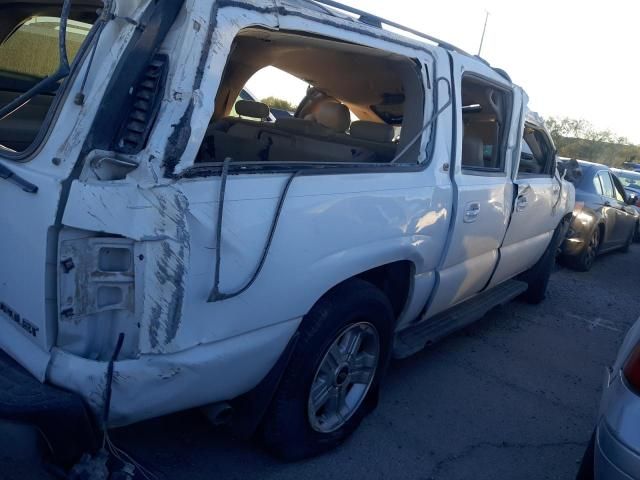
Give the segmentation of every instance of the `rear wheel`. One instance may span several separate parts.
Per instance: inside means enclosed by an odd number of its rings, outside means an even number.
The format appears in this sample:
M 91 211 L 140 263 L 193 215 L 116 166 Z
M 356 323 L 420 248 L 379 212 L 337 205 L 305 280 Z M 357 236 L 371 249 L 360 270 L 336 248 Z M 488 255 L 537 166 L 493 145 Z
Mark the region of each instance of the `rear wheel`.
M 602 234 L 601 230 L 597 225 L 592 232 L 590 237 L 581 253 L 576 257 L 570 260 L 570 264 L 576 269 L 584 272 L 589 271 L 592 267 L 598 254 L 601 242 Z
M 318 454 L 331 449 L 343 442 L 357 427 L 374 405 L 382 376 L 389 358 L 394 317 L 392 307 L 387 297 L 376 287 L 360 279 L 353 279 L 335 288 L 319 301 L 304 319 L 299 330 L 299 340 L 263 423 L 262 432 L 265 445 L 273 454 L 285 460 L 297 460 Z
M 621 249 L 622 253 L 626 253 L 630 251 L 630 248 L 634 241 L 634 239 L 636 235 L 637 229 L 637 225 L 634 225 L 634 226 L 630 233 L 626 242 Z

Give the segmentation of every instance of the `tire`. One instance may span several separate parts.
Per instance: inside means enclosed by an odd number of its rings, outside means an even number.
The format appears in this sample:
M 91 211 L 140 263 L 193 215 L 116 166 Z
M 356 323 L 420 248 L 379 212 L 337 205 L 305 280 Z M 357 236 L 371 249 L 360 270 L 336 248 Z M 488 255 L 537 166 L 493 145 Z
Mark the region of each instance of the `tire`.
M 637 230 L 637 226 L 635 224 L 634 227 L 630 233 L 630 234 L 625 244 L 621 247 L 620 251 L 624 253 L 628 253 L 630 250 L 631 245 L 635 242 L 634 241 L 636 234 Z
M 602 237 L 602 231 L 597 225 L 592 232 L 587 243 L 581 252 L 577 257 L 569 258 L 568 261 L 569 266 L 579 271 L 585 272 L 589 271 L 592 267 L 598 254 L 600 248 Z
M 390 301 L 378 288 L 361 279 L 352 279 L 334 288 L 319 301 L 304 318 L 299 330 L 300 336 L 283 377 L 262 423 L 262 438 L 265 446 L 272 454 L 286 461 L 295 461 L 325 452 L 339 445 L 355 431 L 365 416 L 375 407 L 379 386 L 390 357 L 394 316 Z M 347 354 L 344 343 L 354 335 L 362 335 L 355 355 Z M 358 374 L 366 378 L 360 383 L 348 384 L 355 378 L 358 362 L 362 367 Z M 372 360 L 377 348 L 377 361 Z M 312 385 L 317 394 L 312 398 Z M 325 390 L 330 393 L 320 395 Z
M 528 303 L 535 304 L 539 304 L 545 299 L 549 281 L 553 270 L 560 245 L 563 240 L 563 234 L 566 232 L 564 220 L 556 229 L 550 243 L 542 256 L 536 264 L 530 269 L 522 274 L 519 278 L 528 284 L 528 290 L 520 297 Z
M 588 444 L 583 456 L 579 470 L 576 477 L 576 480 L 594 480 L 594 468 L 595 446 L 595 442 L 596 434 L 595 429 Z

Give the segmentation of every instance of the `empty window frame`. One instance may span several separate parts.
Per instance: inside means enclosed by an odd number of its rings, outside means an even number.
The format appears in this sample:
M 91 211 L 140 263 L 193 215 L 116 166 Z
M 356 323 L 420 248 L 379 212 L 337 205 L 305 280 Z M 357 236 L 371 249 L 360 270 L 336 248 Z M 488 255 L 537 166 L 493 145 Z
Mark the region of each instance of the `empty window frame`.
M 59 47 L 60 17 L 61 3 L 50 2 L 48 6 L 23 4 L 14 9 L 10 5 L 0 6 L 0 87 L 0 108 L 10 104 L 14 100 L 57 71 L 60 62 Z M 38 93 L 0 120 L 0 153 L 14 154 L 25 151 L 36 139 L 51 107 L 62 82 L 57 82 L 49 89 Z M 66 34 L 66 46 L 68 61 L 72 62 L 89 33 L 97 17 L 94 7 L 73 5 L 67 25 Z
M 529 176 L 553 176 L 555 152 L 549 139 L 543 131 L 532 126 L 533 125 L 525 124 L 521 154 L 518 170 L 518 177 Z
M 419 66 L 414 60 L 387 52 L 326 38 L 295 33 L 252 28 L 241 31 L 236 38 L 217 94 L 214 112 L 197 159 L 201 163 L 217 163 L 229 159 L 233 162 L 249 163 L 292 164 L 320 163 L 342 165 L 353 163 L 389 164 L 421 128 L 425 95 Z M 252 100 L 237 101 L 250 79 L 266 67 L 291 75 L 305 83 L 301 99 L 287 99 L 297 107 L 295 112 L 271 112 L 265 104 Z M 397 161 L 404 163 L 418 163 L 420 150 L 417 143 Z
M 467 75 L 462 78 L 462 113 L 463 129 L 462 152 L 462 166 L 463 170 L 486 172 L 504 172 L 504 153 L 511 100 L 511 95 L 505 90 L 487 81 L 473 76 Z

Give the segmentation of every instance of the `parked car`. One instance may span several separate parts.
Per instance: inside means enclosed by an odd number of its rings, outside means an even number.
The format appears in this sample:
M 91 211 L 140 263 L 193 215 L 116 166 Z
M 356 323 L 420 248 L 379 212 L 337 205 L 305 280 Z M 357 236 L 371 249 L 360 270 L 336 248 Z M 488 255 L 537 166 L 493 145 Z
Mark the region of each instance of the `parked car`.
M 611 170 L 623 185 L 628 196 L 636 199 L 635 205 L 633 205 L 637 213 L 640 215 L 640 172 L 618 169 L 612 168 Z M 640 243 L 640 221 L 636 232 L 635 241 Z
M 623 343 L 613 366 L 606 371 L 600 408 L 595 431 L 585 453 L 578 477 L 579 480 L 593 479 L 598 480 L 640 480 L 640 320 L 638 320 L 628 333 Z
M 39 380 L 73 393 L 78 402 L 56 402 L 55 388 L 28 398 L 69 406 L 85 404 L 105 427 L 119 426 L 189 408 L 207 406 L 210 412 L 233 410 L 232 427 L 245 436 L 259 430 L 267 447 L 282 458 L 300 458 L 333 448 L 353 432 L 375 404 L 389 358 L 409 356 L 430 343 L 479 318 L 491 308 L 523 294 L 530 302 L 542 302 L 559 245 L 569 224 L 574 206 L 574 188 L 557 174 L 554 145 L 540 118 L 527 111 L 528 95 L 500 69 L 420 31 L 406 37 L 357 18 L 350 7 L 319 1 L 287 0 L 274 9 L 272 0 L 189 2 L 106 2 L 118 11 L 94 15 L 98 0 L 70 3 L 73 23 L 97 21 L 76 55 L 47 78 L 46 71 L 65 34 L 65 21 L 51 21 L 63 2 L 22 3 L 19 10 L 0 0 L 0 58 L 13 64 L 0 105 L 1 168 L 0 208 L 0 347 Z M 237 98 L 251 76 L 269 64 L 312 84 L 294 118 L 271 119 L 267 104 Z M 29 52 L 29 63 L 12 35 L 27 34 L 42 10 L 49 48 Z M 49 438 L 72 437 L 68 421 Z M 13 403 L 20 412 L 38 411 L 25 400 Z
M 639 218 L 635 209 L 636 197 L 627 195 L 621 183 L 607 166 L 583 161 L 560 160 L 560 168 L 567 173 L 567 178 L 573 182 L 576 190 L 576 203 L 570 228 L 562 248 L 562 257 L 567 264 L 581 271 L 590 270 L 598 254 L 618 249 L 628 251 L 637 231 Z
M 618 178 L 621 182 L 624 187 L 628 192 L 640 197 L 640 172 L 612 168 L 611 170 Z

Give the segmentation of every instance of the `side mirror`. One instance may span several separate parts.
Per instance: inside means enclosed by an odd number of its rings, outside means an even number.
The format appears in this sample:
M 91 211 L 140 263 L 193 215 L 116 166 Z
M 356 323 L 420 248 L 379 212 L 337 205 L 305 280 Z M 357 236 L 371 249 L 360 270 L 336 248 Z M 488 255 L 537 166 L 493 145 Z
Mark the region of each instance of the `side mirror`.
M 626 202 L 628 205 L 632 205 L 634 206 L 638 204 L 638 199 L 639 201 L 637 194 L 635 194 L 631 193 L 627 195 Z

